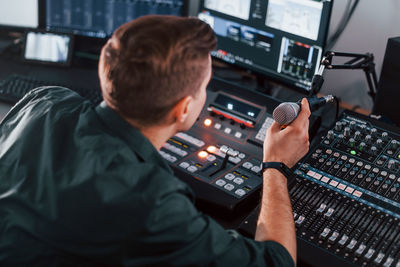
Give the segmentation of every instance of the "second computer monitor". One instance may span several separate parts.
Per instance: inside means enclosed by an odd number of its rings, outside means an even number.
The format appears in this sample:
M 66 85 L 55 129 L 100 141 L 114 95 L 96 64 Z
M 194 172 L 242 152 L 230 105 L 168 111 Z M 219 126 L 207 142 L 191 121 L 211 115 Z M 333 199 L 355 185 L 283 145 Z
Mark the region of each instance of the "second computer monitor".
M 218 49 L 212 52 L 213 56 L 229 63 L 243 67 L 302 90 L 309 90 L 312 78 L 319 66 L 325 44 L 333 1 L 327 0 L 200 0 L 200 11 L 198 17 L 212 26 L 218 38 Z
M 186 15 L 186 0 L 86 0 L 82 1 L 76 0 L 46 0 L 46 29 L 51 31 L 64 32 L 93 37 L 105 37 L 110 36 L 115 29 L 121 25 L 131 20 L 141 16 L 149 14 Z

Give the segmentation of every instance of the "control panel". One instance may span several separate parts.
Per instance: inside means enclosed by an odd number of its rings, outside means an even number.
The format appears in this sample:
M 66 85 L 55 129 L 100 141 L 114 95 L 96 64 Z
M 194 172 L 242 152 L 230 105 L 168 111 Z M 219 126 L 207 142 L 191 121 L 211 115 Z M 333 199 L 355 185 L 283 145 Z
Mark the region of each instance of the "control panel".
M 262 178 L 260 174 L 262 154 L 262 147 L 265 137 L 266 131 L 273 121 L 271 114 L 273 110 L 280 102 L 272 98 L 229 84 L 220 82 L 214 79 L 209 85 L 206 103 L 196 123 L 189 131 L 176 134 L 162 147 L 160 154 L 169 161 L 177 176 L 189 184 L 195 192 L 197 200 L 209 203 L 216 207 L 220 207 L 225 211 L 233 212 L 240 206 L 248 204 L 254 200 L 260 199 L 258 193 L 262 185 Z

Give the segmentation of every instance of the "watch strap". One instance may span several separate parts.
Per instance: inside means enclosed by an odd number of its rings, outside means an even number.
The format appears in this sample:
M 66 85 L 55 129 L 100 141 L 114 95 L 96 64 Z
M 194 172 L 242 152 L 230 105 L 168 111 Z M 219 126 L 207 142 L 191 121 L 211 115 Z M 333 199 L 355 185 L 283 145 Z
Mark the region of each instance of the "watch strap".
M 280 162 L 263 162 L 262 165 L 262 171 L 260 172 L 264 173 L 265 169 L 272 168 L 279 170 L 287 179 L 288 180 L 288 184 L 292 182 L 293 178 L 293 173 L 290 169 L 290 168 L 285 165 L 284 163 Z

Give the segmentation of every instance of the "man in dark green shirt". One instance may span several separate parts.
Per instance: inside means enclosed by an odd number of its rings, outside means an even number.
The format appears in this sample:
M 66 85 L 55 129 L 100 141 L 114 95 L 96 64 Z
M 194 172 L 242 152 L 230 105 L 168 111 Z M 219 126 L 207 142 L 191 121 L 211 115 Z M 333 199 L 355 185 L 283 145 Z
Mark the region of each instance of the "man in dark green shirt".
M 0 124 L 0 266 L 116 265 L 137 266 L 195 265 L 202 266 L 290 266 L 295 263 L 296 245 L 292 213 L 284 176 L 278 170 L 270 169 L 265 170 L 262 205 L 255 241 L 223 228 L 210 218 L 196 210 L 193 204 L 193 194 L 188 186 L 176 178 L 166 162 L 160 156 L 158 151 L 168 138 L 191 127 L 202 109 L 206 96 L 206 87 L 211 75 L 211 61 L 209 52 L 215 48 L 215 37 L 210 27 L 197 19 L 162 16 L 147 16 L 121 26 L 102 50 L 99 71 L 104 102 L 95 107 L 75 93 L 65 88 L 55 87 L 44 87 L 33 90 L 15 105 Z M 280 161 L 292 167 L 308 150 L 308 123 L 309 109 L 304 99 L 298 119 L 284 130 L 274 123 L 269 130 L 264 147 L 264 161 Z

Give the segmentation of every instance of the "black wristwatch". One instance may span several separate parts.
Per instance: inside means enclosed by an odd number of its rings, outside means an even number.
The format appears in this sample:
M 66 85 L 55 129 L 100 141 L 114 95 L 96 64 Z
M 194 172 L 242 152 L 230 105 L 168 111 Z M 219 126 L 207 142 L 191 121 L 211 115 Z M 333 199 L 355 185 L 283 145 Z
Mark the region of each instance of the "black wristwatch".
M 263 162 L 262 164 L 262 168 L 261 173 L 263 174 L 266 168 L 273 168 L 279 170 L 287 179 L 289 184 L 294 180 L 293 176 L 293 172 L 291 171 L 289 167 L 287 167 L 284 163 L 280 162 Z

